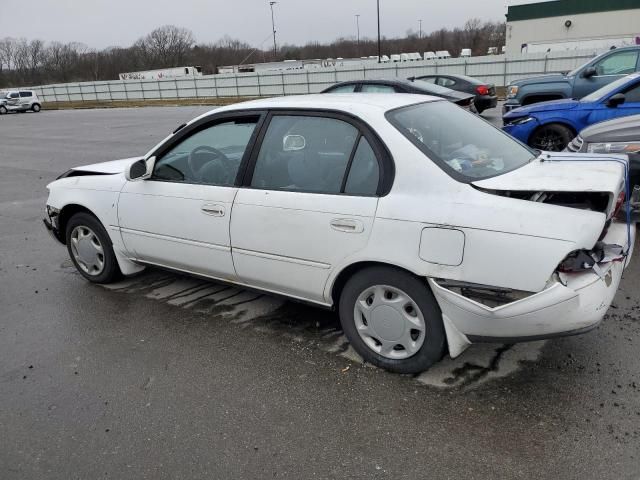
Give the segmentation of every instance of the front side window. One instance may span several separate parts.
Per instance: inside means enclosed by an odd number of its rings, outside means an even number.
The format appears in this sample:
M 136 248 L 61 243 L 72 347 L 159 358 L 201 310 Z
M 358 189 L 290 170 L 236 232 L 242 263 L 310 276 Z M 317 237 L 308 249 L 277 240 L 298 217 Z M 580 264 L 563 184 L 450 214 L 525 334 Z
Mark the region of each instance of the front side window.
M 335 194 L 341 193 L 344 179 L 360 135 L 359 130 L 348 122 L 333 118 L 312 116 L 280 115 L 273 117 L 270 123 L 257 158 L 250 186 L 255 188 Z M 371 174 L 367 170 L 353 180 L 353 189 L 368 189 L 366 176 Z M 358 168 L 365 171 L 366 165 Z
M 521 167 L 536 157 L 536 152 L 530 149 L 487 122 L 449 102 L 437 101 L 403 107 L 387 113 L 388 120 L 414 144 L 451 176 L 462 181 L 472 181 L 496 176 Z
M 348 84 L 346 85 L 342 85 L 334 88 L 329 91 L 329 93 L 351 93 L 355 92 L 356 84 Z
M 622 51 L 624 52 L 615 53 L 603 59 L 594 65 L 597 75 L 626 75 L 635 72 L 638 58 L 638 51 Z
M 11 92 L 8 97 L 11 98 L 19 98 L 19 93 L 17 92 Z
M 640 83 L 637 83 L 637 84 L 627 89 L 623 92 L 625 95 L 625 103 L 639 103 L 640 101 Z
M 393 86 L 376 84 L 363 84 L 361 88 L 361 93 L 395 93 L 395 89 Z
M 152 179 L 177 182 L 223 186 L 230 186 L 234 185 L 241 161 L 257 125 L 259 117 L 255 116 L 240 119 L 226 120 L 198 131 L 180 142 L 158 159 L 155 165 Z

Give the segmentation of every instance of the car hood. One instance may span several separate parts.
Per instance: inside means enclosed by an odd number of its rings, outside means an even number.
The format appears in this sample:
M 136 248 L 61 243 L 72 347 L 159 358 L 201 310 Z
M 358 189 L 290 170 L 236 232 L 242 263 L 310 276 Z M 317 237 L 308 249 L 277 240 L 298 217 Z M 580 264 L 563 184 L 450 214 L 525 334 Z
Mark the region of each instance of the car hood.
M 123 159 L 110 161 L 75 167 L 71 168 L 74 171 L 92 172 L 106 174 L 112 174 L 123 173 L 127 167 L 136 161 L 145 158 L 143 157 L 132 157 Z
M 608 192 L 615 196 L 623 188 L 624 170 L 622 165 L 614 161 L 605 161 L 597 159 L 590 155 L 582 155 L 571 153 L 545 153 L 539 157 L 523 167 L 502 175 L 483 180 L 472 182 L 476 186 L 487 190 L 510 191 L 555 192 Z M 607 157 L 626 161 L 626 155 L 611 155 Z
M 504 118 L 507 119 L 520 117 L 540 112 L 546 112 L 568 110 L 575 108 L 580 104 L 580 101 L 572 99 L 560 99 L 532 104 L 528 106 L 520 107 L 512 110 L 505 114 Z
M 580 132 L 580 136 L 586 141 L 590 143 L 597 142 L 615 142 L 640 141 L 640 115 L 633 115 L 597 123 L 584 129 Z
M 546 74 L 544 75 L 536 76 L 510 82 L 510 85 L 514 85 L 518 86 L 529 85 L 539 83 L 547 83 L 551 81 L 568 81 L 568 77 L 562 74 Z

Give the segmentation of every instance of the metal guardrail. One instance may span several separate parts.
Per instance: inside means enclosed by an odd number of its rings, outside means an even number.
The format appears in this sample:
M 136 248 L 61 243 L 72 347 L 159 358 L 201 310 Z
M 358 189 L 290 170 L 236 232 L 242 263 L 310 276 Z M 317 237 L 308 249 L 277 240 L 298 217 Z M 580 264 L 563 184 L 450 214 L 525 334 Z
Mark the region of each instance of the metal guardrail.
M 378 64 L 374 63 L 355 66 L 340 66 L 307 70 L 285 71 L 267 71 L 250 73 L 222 74 L 194 77 L 157 80 L 124 80 L 70 83 L 29 87 L 35 90 L 43 102 L 89 102 L 102 101 L 106 102 L 174 99 L 224 98 L 235 97 L 256 97 L 316 93 L 337 82 L 348 80 L 379 78 L 407 77 L 440 73 L 455 73 L 473 76 L 499 87 L 517 79 L 542 74 L 566 72 L 584 63 L 599 52 L 593 51 L 578 52 L 562 52 L 546 54 L 525 54 L 513 57 L 493 56 Z

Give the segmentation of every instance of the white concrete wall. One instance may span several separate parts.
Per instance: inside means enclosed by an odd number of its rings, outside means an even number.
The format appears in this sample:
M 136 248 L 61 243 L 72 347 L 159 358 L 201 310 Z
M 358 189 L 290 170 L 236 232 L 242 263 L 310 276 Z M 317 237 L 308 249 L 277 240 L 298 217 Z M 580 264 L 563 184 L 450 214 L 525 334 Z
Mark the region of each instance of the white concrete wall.
M 604 40 L 626 38 L 633 39 L 640 34 L 640 9 L 614 11 L 551 17 L 536 19 L 507 22 L 506 40 L 507 54 L 520 53 L 522 44 L 532 44 L 547 43 L 554 44 L 575 41 L 574 45 L 578 46 L 581 41 L 600 39 Z M 571 20 L 572 24 L 569 28 L 565 27 L 565 20 Z M 583 41 L 582 48 L 591 48 L 595 45 L 585 45 Z M 549 15 L 553 15 L 553 7 L 549 5 Z

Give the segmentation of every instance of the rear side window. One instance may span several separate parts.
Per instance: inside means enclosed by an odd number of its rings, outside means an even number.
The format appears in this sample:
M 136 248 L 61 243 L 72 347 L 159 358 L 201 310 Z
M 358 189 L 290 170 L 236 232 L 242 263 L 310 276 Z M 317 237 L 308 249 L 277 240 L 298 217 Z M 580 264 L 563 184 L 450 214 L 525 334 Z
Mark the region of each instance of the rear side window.
M 310 116 L 286 115 L 279 115 L 272 118 L 258 154 L 251 182 L 251 186 L 256 188 L 334 194 L 341 193 L 346 173 L 360 134 L 358 129 L 349 123 L 335 118 Z
M 395 89 L 393 86 L 385 85 L 367 84 L 363 84 L 361 88 L 361 93 L 395 93 Z
M 32 92 L 26 91 L 20 91 L 19 93 L 20 97 L 30 97 L 32 96 Z
M 439 77 L 437 83 L 441 86 L 448 88 L 452 88 L 456 85 L 456 81 L 449 78 L 443 77 Z
M 349 170 L 344 192 L 348 194 L 370 196 L 375 195 L 378 187 L 379 177 L 379 165 L 373 149 L 365 137 L 361 137 L 356 150 Z

